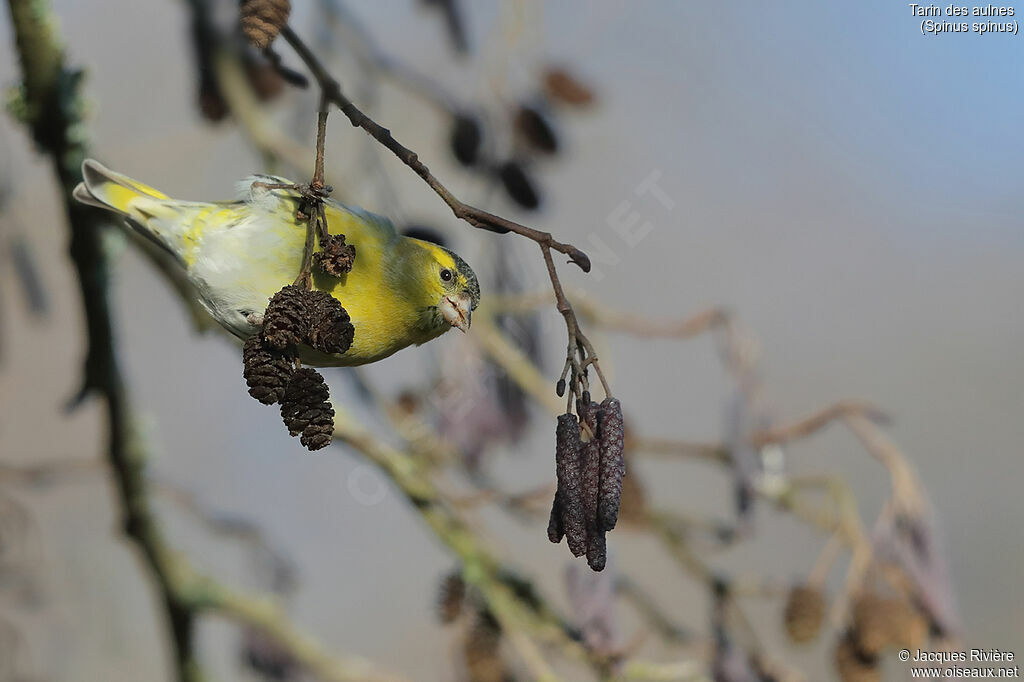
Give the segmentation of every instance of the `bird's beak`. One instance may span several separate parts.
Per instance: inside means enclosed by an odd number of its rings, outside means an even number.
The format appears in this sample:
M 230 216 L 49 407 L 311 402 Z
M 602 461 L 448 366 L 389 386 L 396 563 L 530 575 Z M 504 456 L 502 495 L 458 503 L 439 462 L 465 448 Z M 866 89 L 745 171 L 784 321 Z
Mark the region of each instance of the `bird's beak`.
M 447 296 L 443 298 L 439 306 L 441 312 L 445 320 L 453 327 L 457 328 L 465 333 L 469 330 L 471 321 L 471 315 L 472 305 L 470 297 L 466 294 L 462 294 L 457 297 L 453 297 Z

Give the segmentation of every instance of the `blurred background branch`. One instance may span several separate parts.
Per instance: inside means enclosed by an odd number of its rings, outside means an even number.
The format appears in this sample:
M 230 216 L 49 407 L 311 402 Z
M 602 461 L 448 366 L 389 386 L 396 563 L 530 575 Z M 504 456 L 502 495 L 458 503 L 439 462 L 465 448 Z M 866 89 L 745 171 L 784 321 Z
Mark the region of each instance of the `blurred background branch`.
M 903 453 L 884 435 L 885 413 L 865 401 L 840 401 L 794 421 L 779 421 L 766 404 L 758 343 L 732 311 L 716 306 L 676 320 L 616 307 L 585 293 L 561 290 L 550 249 L 589 264 L 580 250 L 545 233 L 475 208 L 455 198 L 417 158 L 351 102 L 315 51 L 287 26 L 283 36 L 343 112 L 416 172 L 458 216 L 479 227 L 518 232 L 539 243 L 548 267 L 527 283 L 536 287 L 547 275 L 556 291 L 524 292 L 514 287 L 488 294 L 477 311 L 463 362 L 476 361 L 470 382 L 441 369 L 432 381 L 397 393 L 360 370 L 347 373 L 361 396 L 335 406 L 337 452 L 350 451 L 376 466 L 457 566 L 449 577 L 459 598 L 445 622 L 458 622 L 460 672 L 467 680 L 575 679 L 583 667 L 596 679 L 748 681 L 809 679 L 775 654 L 775 641 L 750 614 L 768 603 L 779 611 L 778 626 L 795 643 L 832 636 L 839 675 L 854 680 L 849 660 L 878 675 L 879 655 L 899 645 L 955 642 L 961 629 L 934 516 L 923 487 Z M 51 8 L 45 0 L 8 0 L 24 81 L 14 109 L 54 168 L 65 209 L 88 335 L 82 390 L 74 403 L 94 396 L 104 403 L 107 434 L 105 461 L 116 484 L 124 531 L 139 551 L 159 597 L 179 681 L 202 679 L 195 637 L 197 618 L 209 614 L 240 626 L 251 668 L 296 671 L 321 680 L 399 680 L 361 659 L 333 653 L 290 620 L 285 601 L 298 586 L 287 550 L 271 544 L 258 523 L 215 511 L 190 489 L 163 478 L 147 478 L 148 449 L 140 436 L 116 352 L 107 285 L 112 259 L 104 225 L 91 210 L 70 201 L 86 151 L 80 72 L 68 67 Z M 549 485 L 508 487 L 481 472 L 480 457 L 516 440 L 528 402 L 547 424 L 566 408 L 527 333 L 532 316 L 555 302 L 572 337 L 577 317 L 596 331 L 628 335 L 634 343 L 712 336 L 730 384 L 722 438 L 692 439 L 671 434 L 648 435 L 629 421 L 625 445 L 629 465 L 616 540 L 649 539 L 678 573 L 680 583 L 652 586 L 614 564 L 597 576 L 569 572 L 563 595 L 548 588 L 493 531 L 507 516 L 537 535 L 545 520 Z M 252 51 L 216 19 L 216 2 L 189 0 L 202 112 L 211 121 L 230 116 L 266 163 L 306 173 L 314 148 L 287 131 L 264 103 L 281 91 L 261 79 L 281 77 L 290 55 Z M 472 105 L 385 52 L 339 1 L 329 0 L 320 9 L 345 40 L 365 78 L 387 80 L 452 120 L 454 157 L 488 182 L 500 179 L 513 198 L 530 194 L 509 179 L 508 160 L 478 161 L 479 139 L 467 155 L 466 137 L 480 136 Z M 266 595 L 245 593 L 200 571 L 168 543 L 153 505 L 162 496 L 214 534 L 251 547 L 275 576 Z M 872 525 L 843 474 L 794 472 L 783 449 L 805 441 L 836 421 L 847 426 L 869 456 L 884 464 L 891 494 Z M 784 584 L 759 566 L 736 569 L 723 554 L 766 533 L 753 523 L 760 504 L 814 530 L 817 548 L 796 584 Z M 642 462 L 656 458 L 699 461 L 734 489 L 731 516 L 677 509 L 672 500 L 661 500 Z M 0 466 L 0 486 L 27 487 L 68 474 L 97 469 L 91 462 Z M 519 105 L 507 123 L 549 155 L 557 147 L 537 107 Z M 542 89 L 578 106 L 595 97 L 567 71 L 548 71 Z M 703 592 L 709 609 L 697 618 L 669 610 L 662 598 L 682 586 Z M 467 46 L 459 2 L 438 3 L 456 45 Z M 207 321 L 188 289 L 171 282 L 201 329 Z M 454 418 L 451 398 L 430 398 L 446 387 L 467 406 L 465 418 Z M 838 566 L 846 568 L 840 589 L 830 597 L 828 575 Z M 642 647 L 651 632 L 662 646 L 653 654 Z M 625 605 L 634 617 L 632 625 L 616 611 Z M 150 259 L 165 278 L 173 273 Z

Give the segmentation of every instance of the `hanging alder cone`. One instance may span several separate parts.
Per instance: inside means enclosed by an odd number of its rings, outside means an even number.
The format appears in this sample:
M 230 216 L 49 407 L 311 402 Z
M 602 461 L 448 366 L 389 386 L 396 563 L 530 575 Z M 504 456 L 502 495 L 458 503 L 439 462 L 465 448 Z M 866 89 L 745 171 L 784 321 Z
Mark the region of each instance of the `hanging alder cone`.
M 517 109 L 514 120 L 515 130 L 530 147 L 538 151 L 548 154 L 553 154 L 557 153 L 559 146 L 558 138 L 547 114 L 537 107 L 524 104 Z
M 507 672 L 505 664 L 501 659 L 499 650 L 501 634 L 500 628 L 491 615 L 482 611 L 477 616 L 463 643 L 463 651 L 468 675 L 470 682 L 505 682 Z
M 842 682 L 881 682 L 881 672 L 877 657 L 865 654 L 859 650 L 850 633 L 846 633 L 837 643 L 834 653 L 834 663 L 838 674 Z
M 321 250 L 314 254 L 314 263 L 326 274 L 336 277 L 340 277 L 352 270 L 356 254 L 355 246 L 347 244 L 345 235 L 329 235 L 320 245 Z
M 478 161 L 480 148 L 483 137 L 482 127 L 477 117 L 467 113 L 459 113 L 454 116 L 450 136 L 450 146 L 452 154 L 461 165 L 472 166 Z
M 309 291 L 302 286 L 289 285 L 284 287 L 272 297 L 265 312 L 262 333 L 267 344 L 274 348 L 281 350 L 294 347 L 308 337 L 310 328 L 308 304 Z
M 803 643 L 813 640 L 820 632 L 825 617 L 825 600 L 821 590 L 809 585 L 795 585 L 789 591 L 784 611 L 784 625 L 790 640 L 796 643 Z
M 915 648 L 922 645 L 927 638 L 928 630 L 928 623 L 906 599 L 895 597 L 887 597 L 868 592 L 861 595 L 855 600 L 852 611 L 852 633 L 857 647 L 863 654 L 876 655 L 890 648 Z
M 344 354 L 350 347 L 354 337 L 354 329 L 347 311 L 341 306 L 340 302 L 328 293 L 320 291 L 309 291 L 306 295 L 307 303 L 308 339 L 302 339 L 318 351 L 329 354 Z
M 521 163 L 513 160 L 509 160 L 500 164 L 496 170 L 505 190 L 511 199 L 522 208 L 529 210 L 536 210 L 540 205 L 540 195 L 533 179 Z
M 312 368 L 301 368 L 294 373 L 281 400 L 281 412 L 282 418 L 291 435 L 296 436 L 301 434 L 300 440 L 303 446 L 312 451 L 325 447 L 330 443 L 334 427 L 333 421 L 334 411 L 328 401 L 329 392 L 322 376 Z
M 440 585 L 437 602 L 439 619 L 445 624 L 453 622 L 461 613 L 465 602 L 466 586 L 460 572 L 456 571 L 445 576 Z
M 241 0 L 240 7 L 240 21 L 243 34 L 250 43 L 260 49 L 266 49 L 273 42 L 287 22 L 290 13 L 291 5 L 290 0 Z
M 243 346 L 243 375 L 249 388 L 249 394 L 263 404 L 270 405 L 279 402 L 284 395 L 286 387 L 294 371 L 293 360 L 284 353 L 267 346 L 261 335 L 257 334 L 249 338 Z

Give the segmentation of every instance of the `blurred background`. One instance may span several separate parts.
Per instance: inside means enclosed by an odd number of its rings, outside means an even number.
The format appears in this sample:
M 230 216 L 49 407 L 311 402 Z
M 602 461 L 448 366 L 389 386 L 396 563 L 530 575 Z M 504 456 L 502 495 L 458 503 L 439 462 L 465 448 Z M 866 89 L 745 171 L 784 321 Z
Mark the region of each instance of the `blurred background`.
M 655 318 L 684 318 L 712 306 L 727 305 L 760 342 L 762 397 L 773 423 L 787 423 L 845 397 L 870 400 L 893 416 L 889 435 L 904 450 L 934 503 L 967 645 L 1024 652 L 1022 562 L 1024 363 L 1022 184 L 1024 81 L 1018 36 L 924 35 L 903 3 L 458 2 L 467 49 L 459 51 L 441 2 L 295 2 L 291 23 L 338 76 L 350 97 L 415 151 L 459 198 L 579 245 L 595 260 L 591 276 L 562 267 L 566 287 L 613 307 Z M 181 508 L 182 493 L 212 513 L 251 522 L 288 563 L 288 613 L 331 650 L 364 657 L 412 680 L 449 680 L 464 676 L 455 636 L 436 622 L 436 585 L 457 563 L 388 478 L 343 446 L 313 456 L 287 435 L 274 413 L 246 396 L 237 346 L 217 331 L 198 335 L 175 293 L 134 247 L 119 245 L 112 286 L 118 350 L 151 459 L 148 473 L 170 492 L 153 499 L 172 545 L 223 581 L 257 590 L 269 584 L 248 543 L 221 537 Z M 135 553 L 121 537 L 109 477 L 86 472 L 45 486 L 0 481 L 0 492 L 23 512 L 21 569 L 0 583 L 0 607 L 22 680 L 171 680 L 158 605 Z M 236 180 L 269 166 L 244 129 L 200 98 L 189 2 L 54 0 L 70 62 L 86 69 L 87 123 L 93 156 L 180 199 L 232 198 Z M 16 120 L 0 118 L 3 257 L 0 261 L 0 458 L 5 465 L 29 466 L 48 461 L 98 462 L 104 447 L 102 411 L 94 401 L 67 415 L 63 407 L 79 385 L 83 321 L 67 250 L 68 229 L 50 169 Z M 417 176 L 335 112 L 327 133 L 327 176 L 340 199 L 392 217 L 398 226 L 425 225 L 437 230 L 482 276 L 485 297 L 510 280 L 529 293 L 548 289 L 535 244 L 462 225 Z M 632 427 L 646 435 L 702 442 L 722 439 L 731 387 L 711 337 L 654 340 L 602 334 L 602 359 Z M 710 556 L 716 567 L 783 585 L 805 579 L 827 536 L 761 504 L 750 536 Z M 609 534 L 611 568 L 631 577 L 682 627 L 708 632 L 708 589 L 684 576 L 655 539 L 624 527 Z M 660 507 L 701 518 L 731 518 L 734 483 L 718 467 L 684 458 L 640 458 L 630 464 Z M 887 475 L 844 428 L 834 427 L 786 447 L 787 467 L 805 474 L 836 473 L 852 486 L 868 529 L 890 491 Z M 546 512 L 527 521 L 486 507 L 479 512 L 481 534 L 561 608 L 571 610 L 564 582 L 569 552 L 545 539 Z M 527 425 L 512 438 L 488 440 L 479 468 L 504 489 L 521 491 L 551 484 L 554 419 L 532 404 Z M 474 331 L 464 339 L 450 335 L 365 369 L 365 378 L 386 396 L 477 370 Z M 832 638 L 795 648 L 780 629 L 782 600 L 752 599 L 747 612 L 767 651 L 812 679 L 832 679 Z M 484 126 L 484 153 L 496 163 L 515 159 L 541 197 L 532 211 L 489 170 L 461 165 L 450 149 L 454 110 L 469 112 Z M 235 626 L 210 618 L 199 629 L 200 659 L 216 679 L 256 679 Z M 257 110 L 263 122 L 307 150 L 314 143 L 316 90 L 287 88 Z M 552 388 L 561 368 L 565 329 L 553 306 L 543 306 L 525 327 Z M 523 102 L 542 111 L 557 135 L 557 153 L 538 152 L 516 135 L 514 113 Z M 542 96 L 545 71 L 566 68 L 593 92 L 587 106 L 556 105 Z M 388 423 L 366 406 L 345 370 L 327 370 L 333 396 L 385 436 Z M 0 83 L 13 86 L 20 78 L 8 16 L 0 41 Z M 38 311 L 29 307 L 17 266 L 26 250 L 38 265 Z M 652 636 L 638 646 L 648 660 L 674 660 L 671 647 Z M 636 613 L 620 608 L 621 641 L 644 628 Z M 312 169 L 276 161 L 269 168 L 302 181 Z M 235 5 L 213 3 L 213 21 L 230 24 Z M 885 679 L 904 679 L 907 670 L 885 659 Z M 284 62 L 301 71 L 301 63 L 281 44 Z M 827 587 L 840 590 L 844 571 L 834 570 Z M 570 664 L 565 679 L 590 679 Z

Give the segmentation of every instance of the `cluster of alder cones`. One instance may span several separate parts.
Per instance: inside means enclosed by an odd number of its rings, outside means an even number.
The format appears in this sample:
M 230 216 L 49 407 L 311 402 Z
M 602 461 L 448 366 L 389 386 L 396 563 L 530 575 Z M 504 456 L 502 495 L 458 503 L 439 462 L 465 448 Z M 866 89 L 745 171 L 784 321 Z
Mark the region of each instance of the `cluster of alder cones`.
M 240 21 L 243 34 L 255 47 L 262 49 L 269 47 L 287 21 L 290 13 L 291 5 L 290 0 L 240 0 Z
M 478 595 L 471 592 L 459 572 L 455 571 L 444 577 L 439 587 L 437 602 L 437 615 L 442 624 L 447 625 L 463 621 L 461 652 L 467 677 L 474 682 L 505 682 L 512 679 L 509 669 L 501 654 L 502 631 L 499 624 Z
M 834 662 L 842 682 L 878 682 L 881 678 L 880 655 L 886 651 L 898 649 L 913 649 L 924 645 L 929 635 L 928 621 L 905 596 L 888 596 L 865 590 L 854 600 L 849 626 L 839 638 L 834 653 Z M 817 637 L 824 623 L 826 606 L 824 594 L 820 588 L 810 585 L 797 585 L 790 590 L 784 612 L 784 624 L 789 638 L 796 643 L 810 642 Z
M 551 542 L 558 543 L 565 537 L 570 550 L 575 557 L 586 555 L 589 566 L 596 571 L 602 571 L 606 563 L 606 548 L 605 533 L 615 527 L 618 518 L 625 470 L 624 449 L 624 429 L 621 403 L 610 396 L 600 404 L 591 401 L 586 391 L 577 402 L 578 417 L 568 412 L 559 416 L 556 429 L 556 463 L 557 487 L 549 519 L 548 536 Z
M 297 346 L 305 345 L 326 354 L 340 354 L 347 351 L 353 341 L 354 329 L 347 313 L 337 300 L 325 292 L 310 290 L 298 285 L 289 285 L 280 290 L 271 300 L 264 314 L 262 328 L 245 342 L 243 349 L 244 375 L 251 396 L 266 405 L 279 404 L 283 421 L 292 436 L 300 436 L 302 445 L 313 452 L 330 444 L 334 426 L 334 412 L 329 402 L 329 392 L 322 376 L 312 368 L 299 366 Z

